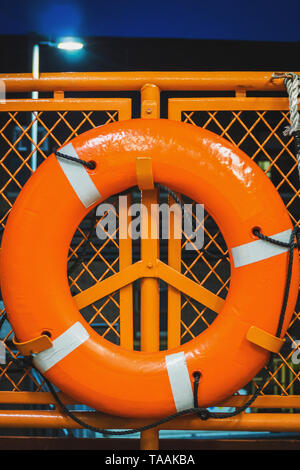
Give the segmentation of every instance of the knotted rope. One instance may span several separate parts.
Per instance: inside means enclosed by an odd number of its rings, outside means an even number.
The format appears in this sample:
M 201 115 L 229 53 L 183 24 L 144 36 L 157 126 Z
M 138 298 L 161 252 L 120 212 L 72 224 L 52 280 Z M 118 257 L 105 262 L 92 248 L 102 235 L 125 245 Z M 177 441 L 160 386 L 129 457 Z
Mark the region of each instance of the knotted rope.
M 290 121 L 290 126 L 287 126 L 282 133 L 286 136 L 294 136 L 295 154 L 297 160 L 299 178 L 300 180 L 300 117 L 298 109 L 298 100 L 300 81 L 300 77 L 295 73 L 290 72 L 286 74 L 284 81 L 285 86 L 288 94 L 289 99 Z

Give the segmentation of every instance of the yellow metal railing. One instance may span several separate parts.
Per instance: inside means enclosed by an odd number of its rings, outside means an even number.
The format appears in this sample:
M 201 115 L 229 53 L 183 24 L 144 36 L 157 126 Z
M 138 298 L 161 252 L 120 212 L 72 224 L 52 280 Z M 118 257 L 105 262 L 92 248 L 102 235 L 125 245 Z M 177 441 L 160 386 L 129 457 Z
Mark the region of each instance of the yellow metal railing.
M 18 193 L 32 173 L 32 158 L 37 158 L 38 165 L 56 148 L 84 131 L 113 121 L 130 119 L 132 115 L 132 91 L 138 92 L 140 100 L 140 117 L 154 119 L 160 116 L 161 92 L 167 92 L 167 108 L 161 111 L 170 119 L 204 127 L 224 137 L 247 153 L 268 175 L 283 199 L 294 224 L 299 226 L 300 206 L 299 202 L 300 194 L 296 158 L 293 152 L 292 138 L 283 136 L 283 130 L 289 123 L 289 105 L 282 79 L 273 79 L 270 72 L 177 72 L 125 72 L 127 73 L 42 74 L 38 80 L 27 74 L 0 76 L 6 85 L 7 99 L 0 106 L 0 223 L 3 230 L 10 210 Z M 160 348 L 174 347 L 193 338 L 210 325 L 214 319 L 213 313 L 187 294 L 180 294 L 174 285 L 169 285 L 163 293 L 160 281 L 155 278 L 144 278 L 140 286 L 136 284 L 124 285 L 119 291 L 111 293 L 81 312 L 85 318 L 103 337 L 126 348 L 154 351 Z M 184 417 L 166 424 L 159 429 L 186 429 L 300 431 L 300 415 L 292 412 L 300 407 L 300 381 L 296 342 L 300 335 L 300 311 L 298 305 L 294 313 L 287 336 L 290 341 L 274 361 L 273 370 L 264 389 L 253 405 L 252 412 L 228 419 L 203 422 L 195 417 Z M 12 359 L 19 356 L 12 343 L 12 331 L 5 321 L 0 330 L 7 354 L 7 363 L 0 365 L 0 427 L 74 428 L 78 426 L 57 409 L 42 411 L 28 410 L 28 405 L 55 405 L 53 399 L 29 368 L 24 371 L 16 371 Z M 95 226 L 94 214 L 89 214 L 75 233 L 70 247 L 69 262 L 71 266 L 78 257 L 82 260 L 69 274 L 70 289 L 74 296 L 95 283 L 106 279 L 130 266 L 134 259 L 143 261 L 144 254 L 157 258 L 160 248 L 155 240 L 142 241 L 140 247 L 117 237 L 108 236 L 101 243 L 90 236 Z M 230 281 L 230 265 L 220 259 L 206 258 L 201 250 L 195 250 L 188 257 L 182 255 L 186 238 L 181 242 L 172 238 L 167 242 L 168 264 L 200 285 L 211 289 L 222 298 L 226 297 Z M 88 423 L 104 428 L 131 428 L 144 424 L 150 420 L 128 420 L 96 413 L 80 413 Z M 206 213 L 204 222 L 205 246 L 217 254 L 226 254 L 226 246 L 221 233 L 210 215 Z M 140 446 L 144 449 L 158 448 L 158 429 L 142 433 Z M 142 202 L 149 205 L 162 197 L 156 190 L 142 191 Z M 235 407 L 245 402 L 246 396 L 236 395 L 220 405 Z M 246 393 L 252 394 L 260 382 L 259 375 L 246 388 Z M 107 92 L 117 92 L 128 92 L 128 98 L 107 98 Z M 165 327 L 167 338 L 160 336 L 160 323 L 163 314 L 166 319 Z M 27 99 L 25 94 L 34 90 L 40 91 L 39 100 Z M 160 312 L 159 291 L 167 299 L 165 311 Z M 38 139 L 34 141 L 31 131 L 35 119 L 38 123 Z M 195 96 L 187 98 L 178 96 L 179 91 L 193 91 Z M 116 212 L 120 216 L 117 197 L 111 199 Z M 140 310 L 140 324 L 136 324 L 135 312 Z M 141 196 L 130 191 L 130 201 Z M 62 394 L 65 403 L 73 402 Z M 24 409 L 13 411 L 15 404 Z M 98 97 L 106 91 L 106 98 Z M 176 90 L 176 98 L 171 95 Z

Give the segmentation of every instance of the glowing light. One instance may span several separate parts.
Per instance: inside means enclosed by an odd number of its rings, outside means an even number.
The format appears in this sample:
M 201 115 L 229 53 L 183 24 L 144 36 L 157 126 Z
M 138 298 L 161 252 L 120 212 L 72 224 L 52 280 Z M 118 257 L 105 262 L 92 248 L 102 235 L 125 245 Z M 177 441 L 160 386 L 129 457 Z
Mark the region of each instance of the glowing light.
M 83 47 L 84 46 L 82 42 L 75 40 L 70 39 L 66 39 L 58 43 L 57 46 L 60 49 L 70 51 L 74 51 L 81 50 Z

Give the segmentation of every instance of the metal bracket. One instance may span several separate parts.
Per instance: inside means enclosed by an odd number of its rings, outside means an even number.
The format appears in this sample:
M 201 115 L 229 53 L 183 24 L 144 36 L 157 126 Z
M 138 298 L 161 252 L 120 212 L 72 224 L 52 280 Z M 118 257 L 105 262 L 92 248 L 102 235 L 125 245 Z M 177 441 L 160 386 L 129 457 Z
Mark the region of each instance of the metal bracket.
M 152 167 L 152 161 L 151 157 L 137 157 L 136 160 L 136 167 L 137 183 L 140 190 L 153 190 L 154 188 L 153 176 Z
M 283 345 L 285 340 L 277 337 L 255 326 L 251 326 L 248 331 L 246 335 L 247 340 L 256 345 L 271 352 L 278 353 Z
M 52 342 L 49 336 L 44 334 L 40 336 L 26 342 L 20 343 L 16 340 L 15 336 L 13 337 L 12 342 L 23 356 L 27 356 L 31 354 L 36 354 L 47 349 L 51 348 L 53 343 Z

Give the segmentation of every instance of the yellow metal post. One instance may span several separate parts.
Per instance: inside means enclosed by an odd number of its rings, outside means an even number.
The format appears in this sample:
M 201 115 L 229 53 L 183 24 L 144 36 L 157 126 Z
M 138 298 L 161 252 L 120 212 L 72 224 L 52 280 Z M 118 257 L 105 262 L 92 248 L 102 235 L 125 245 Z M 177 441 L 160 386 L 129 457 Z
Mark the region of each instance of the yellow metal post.
M 174 348 L 180 345 L 181 327 L 181 293 L 173 287 L 169 285 L 168 288 L 168 349 Z M 170 211 L 169 239 L 168 242 L 168 264 L 173 268 L 180 272 L 181 272 L 181 239 L 175 238 L 175 236 L 179 224 L 180 227 L 181 215 L 176 211 Z M 171 206 L 176 202 L 171 196 L 169 199 L 169 205 Z
M 132 284 L 129 284 L 120 289 L 120 345 L 127 349 L 133 349 L 133 297 Z M 131 196 L 129 195 L 124 199 L 120 199 L 119 210 L 119 271 L 121 271 L 132 264 L 132 240 L 128 231 L 130 220 L 128 213 L 128 208 L 131 202 Z
M 159 351 L 159 279 L 149 277 L 141 279 L 141 350 L 150 352 Z M 158 198 L 158 190 L 151 191 L 142 191 L 142 203 L 145 209 L 147 209 L 147 214 L 142 214 L 142 226 L 146 227 L 148 234 L 142 231 L 141 248 L 141 259 L 145 261 L 150 273 L 154 269 L 159 253 L 159 239 L 151 238 L 151 231 L 157 223 L 157 218 L 153 210 Z
M 159 351 L 159 283 L 158 279 L 152 278 L 141 278 L 141 350 L 150 352 Z M 159 239 L 151 238 L 151 231 L 153 236 L 159 235 L 159 231 L 157 214 L 153 207 L 158 201 L 158 190 L 143 190 L 141 201 L 146 210 L 146 213 L 142 211 L 141 218 L 141 259 L 146 262 L 150 272 L 154 267 L 156 259 L 159 257 Z M 160 95 L 159 90 L 155 85 L 147 84 L 141 89 L 141 116 L 144 118 L 159 118 Z M 157 450 L 159 447 L 159 432 L 155 429 L 141 432 L 140 447 L 143 450 Z

